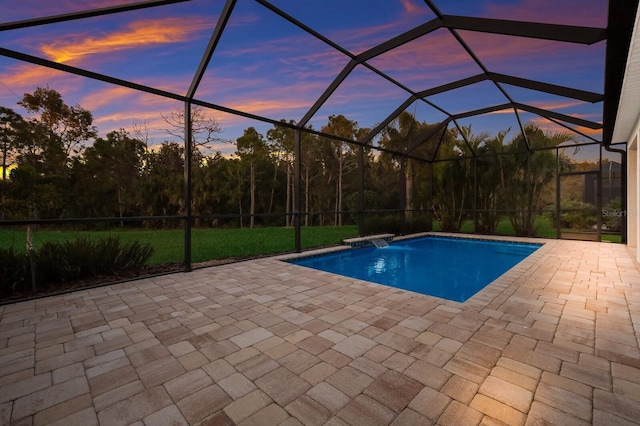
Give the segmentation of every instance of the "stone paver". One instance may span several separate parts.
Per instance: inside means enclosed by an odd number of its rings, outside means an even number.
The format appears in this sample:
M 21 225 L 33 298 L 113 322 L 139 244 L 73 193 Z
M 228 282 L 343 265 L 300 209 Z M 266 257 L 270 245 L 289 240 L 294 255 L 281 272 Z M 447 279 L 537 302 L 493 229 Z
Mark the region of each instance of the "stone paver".
M 288 370 L 284 367 L 280 367 L 256 380 L 256 385 L 261 389 L 278 404 L 285 406 L 292 401 L 307 391 L 311 385 Z
M 268 258 L 146 279 L 0 306 L 0 424 L 31 425 L 244 425 L 430 425 L 636 424 L 640 416 L 640 284 L 640 268 L 624 245 L 554 240 L 535 240 L 546 245 L 463 304 L 319 272 Z
M 256 390 L 233 402 L 225 407 L 224 411 L 233 422 L 237 424 L 244 420 L 263 408 L 271 404 L 272 400 L 261 390 Z
M 349 424 L 354 426 L 361 425 L 386 425 L 391 423 L 396 416 L 394 412 L 384 405 L 365 395 L 359 395 L 354 399 L 344 408 L 337 415 Z

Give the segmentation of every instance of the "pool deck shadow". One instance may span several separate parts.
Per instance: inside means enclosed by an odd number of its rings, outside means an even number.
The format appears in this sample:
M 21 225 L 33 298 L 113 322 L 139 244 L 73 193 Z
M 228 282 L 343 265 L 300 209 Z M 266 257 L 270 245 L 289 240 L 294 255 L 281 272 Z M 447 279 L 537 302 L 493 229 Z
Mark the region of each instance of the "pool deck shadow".
M 624 244 L 538 239 L 546 245 L 466 302 L 459 303 L 322 272 L 281 261 L 282 257 L 271 257 L 162 276 L 0 306 L 0 425 L 43 425 L 416 425 L 637 424 L 640 412 L 640 268 Z

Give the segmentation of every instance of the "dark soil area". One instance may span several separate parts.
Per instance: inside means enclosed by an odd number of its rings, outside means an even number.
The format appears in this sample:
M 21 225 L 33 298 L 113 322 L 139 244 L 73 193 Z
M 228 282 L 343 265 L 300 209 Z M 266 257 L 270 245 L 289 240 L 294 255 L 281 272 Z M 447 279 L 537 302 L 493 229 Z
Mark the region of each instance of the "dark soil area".
M 115 284 L 143 278 L 185 271 L 182 262 L 155 266 L 149 266 L 133 271 L 125 271 L 110 275 L 90 277 L 90 278 L 58 283 L 49 283 L 37 288 L 35 292 L 30 289 L 26 290 L 17 290 L 9 295 L 3 294 L 0 290 L 0 305 L 71 292 L 73 291 Z M 192 269 L 196 269 L 237 262 L 249 258 L 229 258 L 231 259 L 213 260 L 192 265 Z

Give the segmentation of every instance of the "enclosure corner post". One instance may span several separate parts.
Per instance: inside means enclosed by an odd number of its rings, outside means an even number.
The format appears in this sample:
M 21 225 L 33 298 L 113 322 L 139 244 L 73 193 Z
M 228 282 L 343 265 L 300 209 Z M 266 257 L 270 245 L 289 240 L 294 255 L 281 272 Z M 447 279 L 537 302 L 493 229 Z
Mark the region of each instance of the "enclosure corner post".
M 621 155 L 620 163 L 621 165 L 621 211 L 627 212 L 628 205 L 627 192 L 628 188 L 627 175 L 627 154 L 626 150 L 614 148 L 607 144 L 608 145 L 604 145 L 604 149 L 609 152 L 617 153 Z M 626 244 L 628 240 L 628 234 L 627 217 L 626 219 L 621 221 L 621 243 Z
M 185 219 L 184 228 L 184 267 L 186 272 L 190 272 L 192 268 L 191 261 L 191 232 L 192 212 L 191 208 L 192 190 L 192 148 L 191 143 L 192 137 L 191 114 L 191 105 L 189 101 L 185 102 L 184 117 L 185 132 L 184 143 L 184 202 L 185 206 L 184 215 Z
M 364 157 L 365 155 L 364 150 L 364 146 L 360 144 L 359 148 L 358 165 L 359 178 L 358 183 L 358 232 L 361 237 L 365 235 L 364 216 L 365 203 L 364 196 L 365 172 L 364 173 L 365 164 Z
M 559 150 L 560 149 L 556 148 L 556 172 L 555 205 L 555 215 L 556 221 L 555 225 L 556 229 L 556 239 L 561 239 L 561 203 L 560 184 L 561 186 L 560 175 L 561 171 L 560 164 L 560 157 Z
M 622 150 L 621 151 L 621 207 L 622 211 L 628 212 L 628 193 L 627 170 L 628 165 L 627 162 L 627 152 Z M 627 220 L 621 220 L 621 244 L 627 244 L 628 240 L 628 229 Z
M 596 216 L 597 220 L 596 227 L 596 239 L 599 243 L 602 239 L 602 207 L 603 201 L 602 168 L 602 148 L 599 151 L 599 156 L 597 178 L 596 210 Z M 611 189 L 611 183 L 609 180 L 609 185 Z
M 435 207 L 433 200 L 434 170 L 434 166 L 433 162 L 429 162 L 429 175 L 428 198 L 430 207 L 427 212 L 427 231 L 433 231 L 433 222 Z
M 407 163 L 408 159 L 406 157 L 401 159 L 400 164 L 400 208 L 401 212 L 400 219 L 400 231 L 402 235 L 407 235 L 407 223 L 406 219 L 407 213 L 407 207 L 406 202 L 407 198 L 406 193 L 406 175 Z
M 296 128 L 294 132 L 295 141 L 294 166 L 294 206 L 295 252 L 299 253 L 302 251 L 301 236 L 301 190 L 301 132 L 299 128 Z

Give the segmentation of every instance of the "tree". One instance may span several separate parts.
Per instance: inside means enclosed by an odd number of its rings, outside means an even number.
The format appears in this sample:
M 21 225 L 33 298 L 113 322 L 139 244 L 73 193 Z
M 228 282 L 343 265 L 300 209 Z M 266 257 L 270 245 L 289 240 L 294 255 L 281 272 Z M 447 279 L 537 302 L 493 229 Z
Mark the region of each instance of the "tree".
M 384 129 L 380 143 L 385 148 L 402 152 L 409 152 L 413 155 L 428 159 L 434 158 L 440 140 L 441 132 L 437 132 L 440 123 L 431 124 L 417 121 L 411 113 L 404 111 Z M 404 203 L 401 207 L 405 212 L 407 218 L 412 220 L 412 211 L 431 201 L 432 196 L 431 183 L 432 166 L 418 160 L 402 158 L 383 153 L 380 157 L 380 162 L 389 163 L 392 170 L 400 174 L 404 182 L 404 194 L 398 193 L 398 197 L 402 196 Z M 398 186 L 402 183 L 398 180 Z
M 191 105 L 191 127 L 192 137 L 191 144 L 193 152 L 201 151 L 214 148 L 216 144 L 225 143 L 229 143 L 229 141 L 219 136 L 223 130 L 221 125 L 214 117 L 209 115 L 206 109 L 197 105 Z M 164 130 L 170 135 L 180 140 L 184 141 L 185 125 L 185 112 L 183 108 L 179 108 L 166 115 L 162 114 L 162 118 L 170 127 Z
M 11 180 L 18 200 L 22 203 L 21 208 L 26 209 L 29 218 L 37 219 L 43 216 L 55 218 L 63 216 L 69 211 L 70 199 L 70 176 L 72 164 L 83 149 L 83 144 L 96 135 L 96 130 L 92 123 L 92 114 L 78 105 L 71 107 L 66 104 L 59 93 L 48 88 L 36 88 L 33 94 L 27 94 L 17 103 L 35 115 L 26 120 L 22 129 L 14 143 L 16 158 L 16 167 L 11 173 Z
M 176 142 L 163 142 L 157 151 L 147 151 L 144 160 L 140 189 L 141 205 L 145 208 L 147 215 L 156 215 L 160 216 L 173 215 L 181 215 L 184 211 L 184 200 L 183 196 L 184 182 L 184 148 Z
M 349 144 L 341 140 L 335 140 L 331 139 L 323 141 L 330 149 L 337 168 L 337 175 L 335 181 L 335 219 L 334 224 L 341 227 L 343 223 L 343 207 L 344 185 L 345 175 L 353 171 L 356 166 L 354 154 Z M 327 124 L 320 130 L 324 133 L 335 135 L 343 139 L 356 141 L 358 133 L 358 126 L 357 122 L 349 120 L 344 115 L 330 115 Z
M 269 150 L 263 135 L 257 132 L 255 128 L 250 127 L 244 131 L 243 136 L 237 139 L 237 150 L 236 154 L 240 157 L 240 161 L 248 166 L 249 172 L 250 211 L 250 228 L 253 228 L 255 223 L 256 201 L 256 187 L 258 163 L 262 160 L 268 158 Z
M 503 191 L 510 221 L 515 231 L 517 236 L 535 236 L 535 220 L 542 208 L 541 204 L 542 188 L 555 177 L 557 167 L 555 151 L 551 150 L 540 150 L 544 148 L 552 148 L 571 139 L 570 135 L 566 133 L 547 134 L 534 124 L 529 124 L 524 127 L 526 138 L 522 133 L 515 137 L 508 145 L 505 150 L 505 176 L 509 176 L 504 181 Z M 526 145 L 528 140 L 530 150 Z
M 316 195 L 324 189 L 324 184 L 316 185 L 321 179 L 323 173 L 321 144 L 317 135 L 312 133 L 302 132 L 301 137 L 301 169 L 303 183 L 304 203 L 304 210 L 307 214 L 304 215 L 304 226 L 311 226 L 311 217 L 308 213 L 314 209 L 313 205 L 314 199 L 313 195 L 316 194 L 315 198 L 316 202 L 320 198 Z M 314 210 L 321 210 L 319 201 Z
M 92 208 L 102 210 L 100 211 L 93 210 L 92 216 L 101 215 L 124 217 L 127 212 L 134 213 L 134 206 L 138 202 L 136 192 L 141 174 L 145 149 L 145 145 L 142 141 L 131 138 L 125 130 L 121 130 L 108 133 L 106 138 L 97 138 L 93 145 L 85 150 L 83 157 L 83 163 L 77 167 L 82 169 L 81 178 L 77 183 L 78 188 L 84 199 L 90 199 Z
M 476 169 L 477 181 L 476 190 L 477 210 L 474 220 L 474 228 L 477 233 L 490 234 L 495 233 L 502 214 L 500 210 L 503 202 L 506 183 L 504 163 L 505 137 L 509 133 L 510 129 L 499 131 L 497 135 L 486 140 L 483 146 L 479 147 L 476 162 Z
M 28 219 L 57 218 L 62 216 L 68 203 L 70 181 L 65 153 L 57 135 L 52 134 L 46 127 L 36 120 L 28 120 L 25 124 L 18 140 L 17 147 L 16 167 L 11 170 L 10 174 L 16 205 Z
M 235 164 L 236 160 L 223 157 L 219 151 L 213 155 L 207 156 L 202 162 L 202 166 L 194 169 L 193 188 L 193 193 L 194 213 L 198 215 L 228 214 L 233 212 L 239 202 L 234 198 L 237 192 L 235 182 L 236 184 Z M 219 224 L 218 218 L 205 221 L 209 224 L 215 226 Z M 196 222 L 201 225 L 206 223 L 202 220 Z
M 6 218 L 6 195 L 8 172 L 10 167 L 15 164 L 15 158 L 17 154 L 18 141 L 20 133 L 24 131 L 24 120 L 21 115 L 11 109 L 0 106 L 0 147 L 2 158 L 1 166 L 2 170 L 2 181 L 0 189 L 0 219 L 3 220 Z
M 290 226 L 294 223 L 291 215 L 293 203 L 293 182 L 293 167 L 295 143 L 294 130 L 289 127 L 275 125 L 273 129 L 268 130 L 266 135 L 268 143 L 270 144 L 271 154 L 274 159 L 276 166 L 274 169 L 273 183 L 269 211 L 270 214 L 272 209 L 278 169 L 280 164 L 284 162 L 286 176 L 285 215 L 286 213 L 285 226 Z M 295 125 L 295 123 L 292 119 L 288 124 Z M 282 120 L 283 124 L 286 121 Z
M 440 170 L 442 174 L 441 181 L 441 201 L 444 207 L 441 213 L 441 228 L 446 231 L 459 231 L 465 218 L 465 208 L 473 207 L 475 197 L 476 197 L 474 181 L 477 168 L 473 166 L 475 161 L 473 158 L 479 150 L 480 146 L 490 137 L 487 133 L 473 134 L 471 126 L 461 127 L 459 137 L 448 143 L 443 144 L 440 149 L 446 151 L 443 157 L 451 159 L 444 163 Z
M 55 136 L 65 155 L 65 163 L 74 155 L 80 154 L 83 149 L 82 143 L 96 136 L 98 131 L 92 124 L 93 118 L 91 113 L 78 105 L 69 106 L 64 102 L 60 93 L 48 88 L 38 87 L 33 94 L 25 94 L 22 100 L 17 103 L 30 112 L 39 114 L 39 118 L 31 118 L 50 132 L 50 139 Z M 66 164 L 60 164 L 63 168 Z

